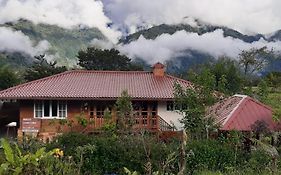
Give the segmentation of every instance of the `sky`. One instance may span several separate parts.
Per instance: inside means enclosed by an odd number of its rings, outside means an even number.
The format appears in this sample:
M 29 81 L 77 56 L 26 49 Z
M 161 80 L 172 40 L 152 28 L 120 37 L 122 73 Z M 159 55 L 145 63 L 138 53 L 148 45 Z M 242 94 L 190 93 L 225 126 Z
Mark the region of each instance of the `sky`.
M 212 24 L 223 25 L 237 30 L 244 33 L 261 33 L 266 34 L 281 29 L 281 13 L 280 9 L 281 5 L 281 0 L 132 0 L 103 0 L 105 9 L 109 17 L 115 24 L 132 30 L 139 25 L 146 25 L 148 26 L 161 24 L 162 23 L 175 24 L 183 22 L 185 17 L 191 17 L 199 19 Z
M 14 22 L 22 18 L 29 20 L 35 23 L 44 23 L 57 25 L 67 29 L 83 25 L 90 27 L 96 27 L 109 39 L 110 44 L 103 43 L 93 40 L 93 44 L 102 43 L 103 47 L 114 46 L 123 35 L 133 33 L 142 28 L 147 28 L 161 24 L 175 24 L 184 23 L 192 25 L 196 25 L 194 18 L 209 24 L 226 26 L 245 34 L 253 34 L 260 33 L 269 35 L 281 28 L 281 0 L 172 0 L 78 0 L 0 0 L 0 24 L 7 22 Z M 126 45 L 120 45 L 116 46 L 123 53 L 135 58 L 140 56 L 150 62 L 167 60 L 187 49 L 197 49 L 215 56 L 224 54 L 235 57 L 241 50 L 266 45 L 280 50 L 280 42 L 274 42 L 268 43 L 263 40 L 250 44 L 231 38 L 226 38 L 222 36 L 222 31 L 218 30 L 211 33 L 199 36 L 193 33 L 189 33 L 182 31 L 176 33 L 172 35 L 164 34 L 153 40 L 148 40 L 142 37 L 136 41 Z M 27 52 L 32 55 L 42 52 L 48 49 L 48 41 L 42 41 L 36 45 L 30 41 L 30 39 L 22 33 L 13 31 L 2 27 L 0 30 L 0 51 L 12 49 Z M 155 53 L 155 49 L 160 51 Z

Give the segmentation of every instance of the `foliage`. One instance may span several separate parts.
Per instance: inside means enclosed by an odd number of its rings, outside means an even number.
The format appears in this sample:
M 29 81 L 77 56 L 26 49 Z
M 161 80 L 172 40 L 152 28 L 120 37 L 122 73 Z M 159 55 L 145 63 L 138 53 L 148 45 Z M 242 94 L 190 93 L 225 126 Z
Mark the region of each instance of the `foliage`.
M 46 56 L 44 55 L 38 55 L 40 56 L 35 56 L 36 61 L 33 64 L 33 65 L 26 69 L 26 71 L 24 74 L 24 79 L 27 81 L 31 81 L 35 80 L 49 76 L 63 72 L 67 70 L 68 69 L 64 66 L 59 66 L 55 65 L 58 63 L 56 61 L 52 62 L 48 62 L 44 57 Z
M 268 125 L 265 121 L 261 120 L 257 120 L 254 124 L 251 125 L 251 129 L 256 136 L 257 139 L 259 139 L 260 134 L 268 134 L 270 131 Z
M 127 90 L 123 91 L 122 90 L 121 96 L 117 99 L 116 103 L 117 113 L 117 129 L 121 131 L 128 131 L 130 132 L 134 123 L 133 116 L 133 108 L 131 100 L 131 98 L 129 95 Z
M 191 138 L 202 138 L 202 134 L 206 132 L 206 130 L 208 135 L 208 129 L 212 129 L 215 127 L 210 119 L 206 118 L 205 115 L 206 107 L 212 104 L 213 104 L 214 100 L 212 88 L 213 82 L 212 80 L 206 80 L 209 75 L 209 74 L 208 70 L 203 77 L 198 80 L 201 81 L 204 86 L 199 86 L 193 85 L 195 86 L 191 88 L 183 89 L 179 84 L 175 84 L 174 88 L 174 92 L 175 102 L 177 106 L 180 106 L 180 110 L 181 112 L 184 116 L 182 120 L 180 121 L 183 123 L 186 130 L 191 136 Z M 202 82 L 205 81 L 204 83 Z
M 168 144 L 157 142 L 154 136 L 147 135 L 143 137 L 139 135 L 120 135 L 117 137 L 111 137 L 107 135 L 87 136 L 76 133 L 68 133 L 60 136 L 55 140 L 48 147 L 50 150 L 59 146 L 64 150 L 65 157 L 72 155 L 79 168 L 80 165 L 82 174 L 106 174 L 117 173 L 124 174 L 123 167 L 127 167 L 128 169 L 132 169 L 144 174 L 145 170 L 144 164 L 147 162 L 147 155 L 149 155 L 150 160 L 153 171 L 161 170 L 161 167 L 165 165 L 165 171 L 170 172 L 177 172 L 175 163 L 177 159 L 173 162 L 167 165 L 167 157 L 176 150 L 176 146 L 172 143 Z
M 84 128 L 88 126 L 88 122 L 89 123 L 87 119 L 82 116 L 78 116 L 76 117 L 78 124 L 80 124 L 83 128 L 84 126 Z
M 46 152 L 44 147 L 40 148 L 34 153 L 28 152 L 25 156 L 16 143 L 12 146 L 6 139 L 1 139 L 1 144 L 4 150 L 6 161 L 0 165 L 0 174 L 11 174 L 15 175 L 22 174 L 58 174 L 75 174 L 76 171 L 73 164 L 69 162 L 66 162 L 56 157 L 56 153 L 60 153 L 61 158 L 63 155 L 61 151 L 57 152 L 57 149 L 52 151 Z
M 78 60 L 78 65 L 88 70 L 121 70 L 125 71 L 132 70 L 142 70 L 142 68 L 132 63 L 130 59 L 126 56 L 125 55 L 121 55 L 119 51 L 115 49 L 104 49 L 104 50 L 93 47 L 88 47 L 87 50 L 81 50 L 79 51 L 77 56 Z
M 258 85 L 258 87 L 257 94 L 260 101 L 265 103 L 267 100 L 269 93 L 269 88 L 267 84 L 268 84 L 263 78 Z
M 240 91 L 242 87 L 242 78 L 240 74 L 240 71 L 238 67 L 236 62 L 230 58 L 226 57 L 222 57 L 218 59 L 215 64 L 211 65 L 210 68 L 211 71 L 215 77 L 216 81 L 216 90 L 228 94 L 234 94 Z
M 191 69 L 187 74 L 187 78 L 194 83 L 196 83 L 206 87 L 209 87 L 209 89 L 215 90 L 223 93 L 231 95 L 241 91 L 243 84 L 243 80 L 241 75 L 240 70 L 236 62 L 230 58 L 223 56 L 225 57 L 220 57 L 219 59 L 212 63 L 205 64 L 198 67 L 195 71 Z
M 187 168 L 191 174 L 195 171 L 198 170 L 206 169 L 214 171 L 220 170 L 223 171 L 226 167 L 230 167 L 235 166 L 236 162 L 235 161 L 235 152 L 233 151 L 233 147 L 223 142 L 218 141 L 214 140 L 202 140 L 198 141 L 193 141 L 187 144 L 187 152 L 193 151 L 193 156 L 189 156 L 187 159 Z
M 243 50 L 239 55 L 239 62 L 240 64 L 243 68 L 244 75 L 249 76 L 253 74 L 253 73 L 261 70 L 267 63 L 269 58 L 272 54 L 273 52 L 272 50 L 268 50 L 267 47 L 263 47 L 259 48 L 252 48 L 249 50 Z
M 281 86 L 281 72 L 272 72 L 270 73 L 267 75 L 266 74 L 266 79 L 269 84 L 269 86 L 273 87 L 273 90 L 276 91 L 279 89 L 277 88 Z
M 64 134 L 58 137 L 57 137 L 55 141 L 47 145 L 47 148 L 50 150 L 58 147 L 64 150 L 64 154 L 67 155 L 74 155 L 75 151 L 76 153 L 76 148 L 79 146 L 85 145 L 89 143 L 90 143 L 91 139 L 86 135 L 74 132 L 70 132 L 65 134 Z
M 6 89 L 10 87 L 14 86 L 20 83 L 21 81 L 19 74 L 8 66 L 2 65 L 0 65 L 0 90 Z
M 116 125 L 114 121 L 113 120 L 110 110 L 107 107 L 104 112 L 104 117 L 103 115 L 104 120 L 103 127 L 102 125 L 102 130 L 104 131 L 106 135 L 113 136 L 116 134 Z

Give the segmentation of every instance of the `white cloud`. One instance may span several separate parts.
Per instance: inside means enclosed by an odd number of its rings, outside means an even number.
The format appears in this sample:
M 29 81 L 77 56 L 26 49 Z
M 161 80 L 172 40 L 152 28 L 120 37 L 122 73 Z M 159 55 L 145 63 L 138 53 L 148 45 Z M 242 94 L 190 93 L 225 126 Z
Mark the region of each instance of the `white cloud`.
M 0 53 L 1 51 L 16 52 L 22 52 L 30 55 L 33 56 L 41 54 L 43 54 L 47 51 L 49 47 L 49 43 L 45 40 L 39 42 L 36 46 L 31 42 L 30 38 L 19 31 L 14 31 L 8 28 L 4 27 L 0 27 Z
M 66 28 L 70 28 L 81 24 L 86 25 L 90 27 L 96 27 L 101 30 L 102 33 L 113 42 L 117 42 L 120 32 L 119 32 L 107 26 L 111 21 L 104 13 L 103 8 L 103 4 L 101 1 L 89 0 L 26 0 L 2 0 L 0 4 L 0 23 L 16 21 L 21 18 L 33 21 L 35 23 L 44 23 L 57 25 Z
M 93 39 L 90 44 L 94 47 L 102 49 L 111 49 L 115 47 L 115 46 L 112 42 L 108 41 L 101 40 L 95 39 Z
M 281 5 L 281 0 L 104 0 L 105 8 L 110 18 L 120 27 L 125 27 L 130 30 L 135 30 L 136 27 L 142 25 L 146 26 L 162 24 L 162 23 L 173 24 L 181 23 L 186 16 L 197 18 L 210 23 L 214 24 L 227 26 L 245 33 L 270 33 L 275 31 L 281 29 L 281 13 L 280 9 Z
M 185 31 L 179 31 L 171 35 L 167 34 L 163 34 L 158 37 L 154 40 L 146 39 L 142 36 L 137 40 L 130 43 L 126 45 L 120 45 L 119 50 L 123 53 L 133 58 L 141 58 L 147 61 L 148 63 L 153 64 L 159 61 L 163 62 L 176 56 L 181 54 L 187 49 L 191 49 L 201 51 L 209 54 L 215 57 L 218 57 L 223 55 L 227 55 L 236 59 L 238 55 L 243 50 L 247 50 L 253 47 L 259 48 L 264 46 L 268 46 L 268 48 L 272 48 L 276 51 L 281 51 L 281 42 L 268 42 L 262 39 L 258 41 L 251 43 L 246 43 L 241 40 L 230 37 L 223 37 L 223 30 L 217 30 L 213 32 L 200 35 L 196 33 L 188 33 Z

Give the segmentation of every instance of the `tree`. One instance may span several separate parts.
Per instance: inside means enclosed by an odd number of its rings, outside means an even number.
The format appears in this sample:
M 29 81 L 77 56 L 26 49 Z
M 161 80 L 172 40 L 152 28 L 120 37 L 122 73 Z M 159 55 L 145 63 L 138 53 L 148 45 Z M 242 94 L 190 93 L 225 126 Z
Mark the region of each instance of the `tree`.
M 268 88 L 267 83 L 263 78 L 258 85 L 258 89 L 257 94 L 259 98 L 262 102 L 266 102 L 267 99 L 269 94 L 269 86 Z
M 130 58 L 124 55 L 121 55 L 119 51 L 115 49 L 109 49 L 111 50 L 105 49 L 103 50 L 92 47 L 88 47 L 86 51 L 82 50 L 78 52 L 78 65 L 88 70 L 121 70 L 125 71 L 132 70 L 142 70 L 142 67 L 132 63 Z
M 268 50 L 266 46 L 265 47 L 259 48 L 252 48 L 249 50 L 243 50 L 239 55 L 239 63 L 242 67 L 243 65 L 243 71 L 245 76 L 248 76 L 255 72 L 259 71 L 265 66 L 268 61 L 270 56 L 272 56 L 273 52 L 272 50 Z
M 230 95 L 234 94 L 238 92 L 242 89 L 242 85 L 243 85 L 241 74 L 239 69 L 235 61 L 230 58 L 223 56 L 225 57 L 221 57 L 214 63 L 216 64 L 211 65 L 210 68 L 211 71 L 215 77 L 216 85 L 216 90 L 223 92 Z
M 196 70 L 196 74 L 195 71 L 190 70 L 188 74 L 188 79 L 193 82 L 201 85 L 206 88 L 207 87 L 209 87 L 209 90 L 215 90 L 227 94 L 231 95 L 241 91 L 243 83 L 241 74 L 239 69 L 235 61 L 227 57 L 221 57 L 213 63 L 205 64 L 207 65 L 203 65 L 199 66 L 202 68 Z
M 130 131 L 134 123 L 133 116 L 133 108 L 131 100 L 131 98 L 129 95 L 127 90 L 123 91 L 122 90 L 121 97 L 118 98 L 116 102 L 117 114 L 117 118 L 118 120 L 117 125 L 117 129 L 119 129 L 121 131 Z
M 21 79 L 18 73 L 10 68 L 9 66 L 1 66 L 0 69 L 0 90 L 6 89 L 10 87 L 14 86 L 20 83 L 21 81 Z
M 52 62 L 48 62 L 44 57 L 46 56 L 44 55 L 35 56 L 35 58 L 36 60 L 33 65 L 26 70 L 24 74 L 24 79 L 27 81 L 31 81 L 49 76 L 60 73 L 68 70 L 67 69 L 65 66 L 59 66 L 55 65 L 58 63 L 56 61 Z
M 277 90 L 278 87 L 281 87 L 281 72 L 272 72 L 270 73 L 266 76 L 267 80 L 268 81 L 270 86 L 273 87 L 273 90 Z
M 206 80 L 205 86 L 193 84 L 192 88 L 183 89 L 179 84 L 175 84 L 174 87 L 174 94 L 176 106 L 180 106 L 180 111 L 184 116 L 182 120 L 181 121 L 184 125 L 185 130 L 190 134 L 192 139 L 197 139 L 202 137 L 202 133 L 204 133 L 208 134 L 210 129 L 212 129 L 214 126 L 211 118 L 206 118 L 205 115 L 206 107 L 212 105 L 215 101 L 213 95 L 213 91 L 211 90 L 209 85 L 212 85 L 212 77 L 209 77 L 211 79 L 209 80 L 204 79 L 208 77 L 203 77 L 205 78 L 200 80 Z M 205 75 L 208 75 L 208 72 L 206 71 Z

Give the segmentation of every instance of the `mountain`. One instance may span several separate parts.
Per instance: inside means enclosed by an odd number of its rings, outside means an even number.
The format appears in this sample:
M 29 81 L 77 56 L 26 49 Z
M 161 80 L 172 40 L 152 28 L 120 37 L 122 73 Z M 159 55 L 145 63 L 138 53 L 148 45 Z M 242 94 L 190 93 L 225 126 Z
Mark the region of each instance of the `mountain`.
M 28 36 L 35 46 L 41 41 L 46 40 L 50 45 L 50 46 L 46 54 L 51 55 L 57 60 L 59 64 L 69 66 L 76 64 L 76 55 L 80 49 L 84 49 L 89 46 L 93 39 L 108 40 L 97 28 L 88 28 L 81 26 L 71 29 L 62 28 L 55 25 L 43 24 L 35 24 L 26 20 L 19 20 L 18 22 L 1 24 L 0 27 L 6 27 L 16 31 L 21 31 L 24 35 Z M 238 39 L 247 43 L 251 43 L 263 39 L 267 41 L 281 41 L 281 30 L 274 33 L 269 36 L 265 36 L 260 34 L 254 35 L 246 35 L 232 29 L 226 27 L 207 24 L 197 21 L 197 26 L 185 24 L 172 25 L 164 24 L 152 27 L 148 29 L 141 30 L 137 32 L 124 37 L 120 39 L 119 44 L 127 44 L 138 39 L 141 36 L 147 39 L 153 40 L 163 34 L 173 34 L 182 30 L 200 35 L 213 32 L 218 29 L 222 30 L 225 37 L 230 37 Z M 171 73 L 178 74 L 184 72 L 189 68 L 193 66 L 215 60 L 215 58 L 207 53 L 203 52 L 202 50 L 186 49 L 185 51 L 166 62 L 167 66 L 167 71 Z M 33 57 L 27 54 L 18 52 L 0 52 L 0 64 L 8 64 L 14 67 L 28 67 L 33 61 Z M 281 70 L 281 61 L 273 61 L 268 67 L 268 71 L 272 71 Z M 134 62 L 144 65 L 145 69 L 149 69 L 150 66 L 143 60 L 141 58 L 137 58 Z
M 223 31 L 223 37 L 231 37 L 242 41 L 246 43 L 252 43 L 261 39 L 269 42 L 272 41 L 281 41 L 281 30 L 276 32 L 269 37 L 261 34 L 251 35 L 246 35 L 239 32 L 235 30 L 222 26 L 218 26 L 207 24 L 197 21 L 197 26 L 185 24 L 171 25 L 163 24 L 139 31 L 122 38 L 119 42 L 123 44 L 128 44 L 133 41 L 137 40 L 141 36 L 147 39 L 155 40 L 159 36 L 163 34 L 169 34 L 171 35 L 179 31 L 185 31 L 189 33 L 196 33 L 200 35 L 213 32 L 219 29 Z M 206 53 L 199 50 L 186 49 L 180 56 L 176 56 L 172 58 L 166 62 L 167 66 L 167 72 L 179 74 L 183 72 L 196 65 L 216 60 L 214 57 Z M 281 60 L 277 61 L 273 60 L 263 72 L 276 71 L 281 71 Z
M 171 35 L 179 31 L 183 30 L 190 33 L 197 33 L 198 35 L 202 35 L 202 34 L 214 32 L 214 31 L 219 29 L 223 30 L 224 34 L 225 37 L 229 36 L 238 39 L 240 39 L 245 42 L 251 43 L 255 41 L 257 41 L 262 38 L 266 39 L 263 35 L 259 34 L 251 36 L 252 35 L 245 35 L 235 30 L 226 27 L 220 26 L 216 26 L 204 24 L 195 27 L 187 24 L 172 25 L 162 24 L 161 25 L 155 26 L 148 29 L 142 30 L 135 33 L 129 35 L 121 39 L 120 42 L 126 44 L 138 39 L 141 35 L 145 38 L 148 39 L 154 39 L 161 35 L 165 33 Z
M 93 39 L 97 39 L 106 40 L 106 38 L 97 28 L 93 28 L 77 27 L 73 29 L 67 29 L 59 27 L 55 25 L 43 24 L 35 24 L 29 21 L 25 20 L 20 20 L 15 23 L 7 23 L 0 25 L 0 27 L 7 27 L 16 31 L 20 31 L 31 39 L 31 40 L 36 46 L 40 41 L 44 40 L 48 41 L 50 45 L 49 49 L 46 54 L 50 55 L 54 55 L 59 64 L 66 65 L 70 65 L 75 63 L 76 57 L 79 50 L 84 49 L 88 46 Z M 0 58 L 5 58 L 1 61 L 7 63 L 21 66 L 25 66 L 29 64 L 32 60 L 31 56 L 21 53 L 9 53 L 5 52 L 0 54 Z M 12 58 L 13 60 L 9 59 Z
M 275 33 L 271 35 L 268 39 L 268 41 L 281 41 L 281 30 L 277 30 L 279 31 L 273 32 Z

